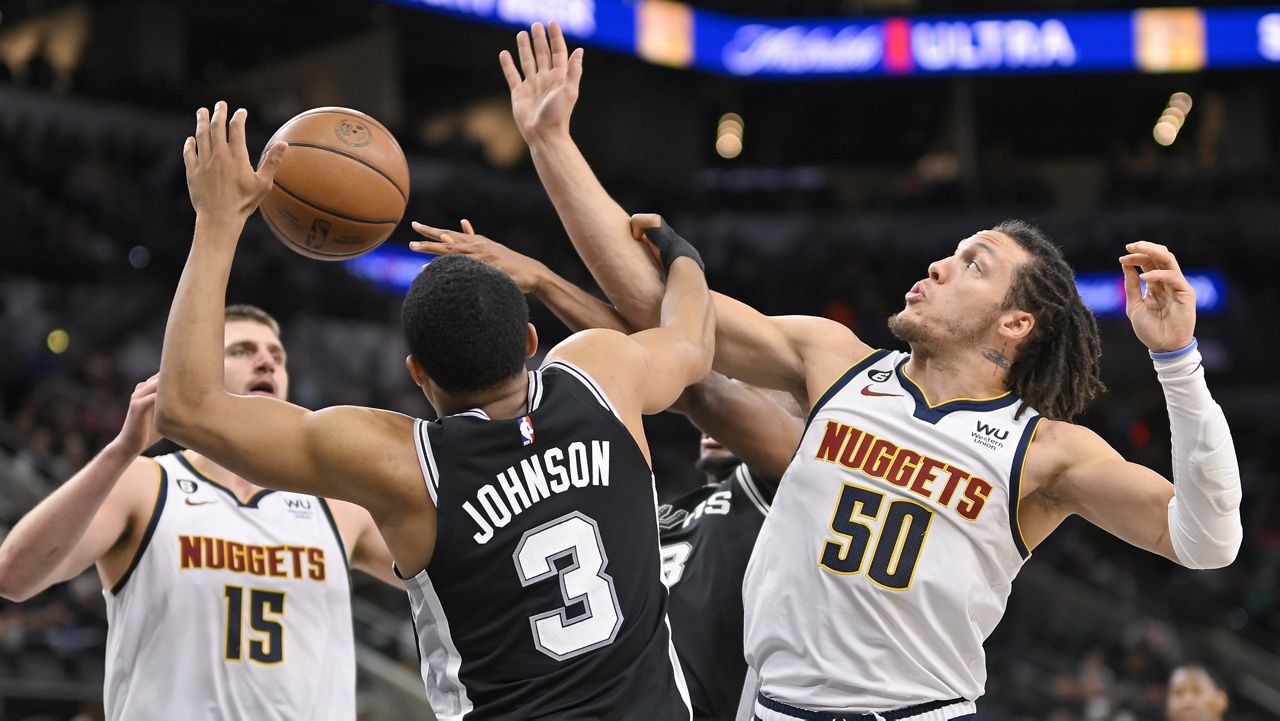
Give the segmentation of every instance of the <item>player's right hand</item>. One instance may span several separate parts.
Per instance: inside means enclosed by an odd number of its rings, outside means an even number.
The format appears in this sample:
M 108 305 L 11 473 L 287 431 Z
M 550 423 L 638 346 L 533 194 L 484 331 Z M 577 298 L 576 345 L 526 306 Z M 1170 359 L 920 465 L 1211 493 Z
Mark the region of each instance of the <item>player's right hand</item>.
M 121 430 L 113 442 L 130 455 L 138 455 L 162 438 L 154 426 L 154 409 L 159 378 L 158 373 L 137 384 L 131 396 L 129 408 Z
M 544 264 L 509 248 L 482 235 L 476 234 L 471 223 L 464 218 L 461 222 L 462 231 L 450 231 L 429 226 L 416 222 L 411 223 L 413 230 L 429 240 L 410 242 L 410 250 L 440 255 L 456 254 L 472 256 L 505 273 L 513 279 L 523 293 L 532 294 L 537 292 L 540 279 L 545 268 Z
M 513 114 L 520 132 L 528 144 L 556 133 L 568 133 L 570 116 L 577 99 L 582 71 L 583 50 L 579 48 L 569 55 L 563 33 L 558 23 L 551 22 L 549 39 L 541 23 L 534 23 L 528 33 L 521 31 L 517 36 L 517 47 L 520 63 L 519 71 L 509 51 L 500 52 L 500 64 L 511 91 Z
M 245 139 L 247 112 L 242 107 L 228 118 L 228 107 L 226 101 L 217 101 L 211 114 L 206 107 L 198 109 L 195 135 L 187 138 L 183 148 L 183 156 L 190 198 L 198 215 L 243 220 L 253 213 L 272 187 L 275 174 L 287 148 L 287 143 L 278 142 L 266 150 L 256 171 L 251 163 Z

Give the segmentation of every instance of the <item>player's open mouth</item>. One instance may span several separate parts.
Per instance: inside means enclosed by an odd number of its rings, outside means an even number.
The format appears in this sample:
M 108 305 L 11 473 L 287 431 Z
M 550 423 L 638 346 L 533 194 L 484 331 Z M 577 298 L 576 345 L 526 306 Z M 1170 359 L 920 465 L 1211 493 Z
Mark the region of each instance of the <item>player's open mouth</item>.
M 274 397 L 276 388 L 274 381 L 268 379 L 265 379 L 254 382 L 247 390 L 247 394 L 265 395 Z

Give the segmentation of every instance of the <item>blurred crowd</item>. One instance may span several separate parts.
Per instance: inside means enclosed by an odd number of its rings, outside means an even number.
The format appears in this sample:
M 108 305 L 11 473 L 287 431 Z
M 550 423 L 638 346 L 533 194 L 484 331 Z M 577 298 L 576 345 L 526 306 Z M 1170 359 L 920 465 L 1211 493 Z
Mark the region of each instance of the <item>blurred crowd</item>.
M 1277 391 L 1253 383 L 1267 379 L 1266 342 L 1241 331 L 1265 327 L 1280 290 L 1252 277 L 1248 219 L 1194 218 L 1146 209 L 1109 224 L 1106 213 L 1057 215 L 1027 185 L 1021 203 L 1047 222 L 1081 269 L 1110 269 L 1122 243 L 1141 231 L 1177 247 L 1186 266 L 1211 264 L 1228 272 L 1237 299 L 1225 315 L 1204 320 L 1201 331 L 1214 386 L 1233 426 L 1244 473 L 1246 541 L 1238 561 L 1228 570 L 1192 573 L 1127 547 L 1080 522 L 1070 522 L 1036 553 L 989 648 L 988 718 L 1066 721 L 1141 721 L 1162 718 L 1163 687 L 1173 664 L 1205 650 L 1203 635 L 1209 629 L 1226 629 L 1275 650 L 1280 637 L 1276 576 L 1280 566 L 1280 509 L 1268 482 L 1280 456 L 1274 430 L 1252 420 Z M 192 218 L 176 150 L 126 136 L 89 139 L 53 125 L 0 126 L 0 334 L 7 348 L 0 356 L 0 523 L 10 525 L 55 483 L 73 473 L 120 429 L 132 385 L 155 371 L 169 297 L 185 254 Z M 671 200 L 673 223 L 702 248 L 713 287 L 770 311 L 823 314 L 849 324 L 872 344 L 893 345 L 882 324 L 929 261 L 973 230 L 1000 221 L 1004 204 L 935 221 L 912 209 L 861 215 L 790 208 L 767 190 L 732 191 L 712 177 L 702 194 L 680 201 L 645 195 L 616 178 L 606 178 L 624 205 L 639 212 Z M 398 298 L 349 276 L 340 266 L 307 261 L 287 251 L 255 220 L 249 224 L 233 274 L 231 299 L 263 306 L 283 322 L 296 403 L 315 408 L 341 403 L 372 404 L 424 417 L 431 412 L 402 369 L 405 351 L 397 330 Z M 415 163 L 415 194 L 407 216 L 444 226 L 468 216 L 481 232 L 539 258 L 579 283 L 588 280 L 533 178 L 496 174 L 464 157 Z M 0 604 L 0 674 L 10 678 L 80 680 L 100 675 L 105 616 L 96 578 L 87 576 L 24 605 Z M 1157 385 L 1123 319 L 1102 322 L 1108 353 L 1103 365 L 1112 391 L 1083 419 L 1128 457 L 1169 474 L 1167 425 Z M 654 420 L 660 494 L 669 498 L 698 481 L 691 466 L 695 437 L 681 419 Z M 415 647 L 385 634 L 366 640 L 415 667 Z M 400 615 L 404 600 L 386 589 L 363 587 L 362 596 Z M 544 309 L 533 308 L 547 347 L 564 334 Z M 1228 254 L 1217 243 L 1225 236 L 1247 241 Z M 706 212 L 700 208 L 744 204 L 754 210 Z M 1060 595 L 1065 578 L 1080 592 Z M 408 239 L 403 228 L 391 242 Z

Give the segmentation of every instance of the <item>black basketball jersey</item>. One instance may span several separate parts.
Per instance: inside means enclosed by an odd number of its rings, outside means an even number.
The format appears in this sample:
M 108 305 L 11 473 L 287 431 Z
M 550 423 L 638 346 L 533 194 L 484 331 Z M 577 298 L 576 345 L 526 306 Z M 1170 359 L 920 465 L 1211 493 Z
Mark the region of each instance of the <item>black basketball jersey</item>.
M 430 703 L 440 721 L 491 719 L 631 719 L 647 721 L 690 718 L 687 690 L 671 642 L 666 614 L 667 592 L 661 581 L 653 476 L 640 449 L 598 386 L 581 370 L 559 360 L 529 374 L 528 414 L 518 419 L 493 420 L 477 409 L 431 422 L 417 421 L 415 435 L 424 476 L 437 509 L 437 537 L 433 558 L 425 570 L 406 582 L 421 656 L 421 669 Z
M 669 614 L 676 649 L 686 677 L 695 718 L 732 720 L 737 709 L 747 668 L 743 650 L 743 614 L 742 585 L 746 566 L 772 500 L 772 489 L 762 486 L 743 463 L 723 482 L 703 486 L 660 508 L 659 517 L 664 579 L 670 590 Z

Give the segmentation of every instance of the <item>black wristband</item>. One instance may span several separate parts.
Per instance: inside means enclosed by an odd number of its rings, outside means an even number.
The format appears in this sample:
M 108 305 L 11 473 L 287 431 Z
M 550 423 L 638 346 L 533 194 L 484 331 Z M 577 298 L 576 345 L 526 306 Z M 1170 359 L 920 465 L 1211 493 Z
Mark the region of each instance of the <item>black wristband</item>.
M 665 271 L 669 271 L 671 266 L 678 257 L 687 257 L 694 261 L 705 273 L 705 265 L 697 250 L 686 240 L 678 234 L 663 220 L 659 227 L 646 229 L 645 236 L 658 248 Z

